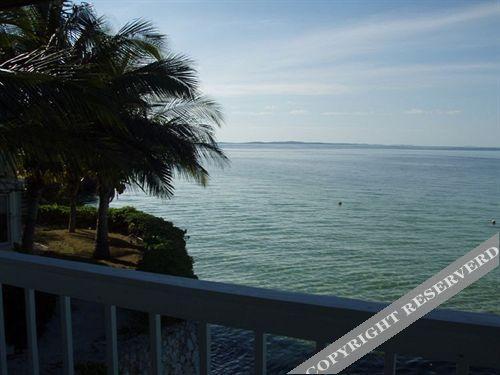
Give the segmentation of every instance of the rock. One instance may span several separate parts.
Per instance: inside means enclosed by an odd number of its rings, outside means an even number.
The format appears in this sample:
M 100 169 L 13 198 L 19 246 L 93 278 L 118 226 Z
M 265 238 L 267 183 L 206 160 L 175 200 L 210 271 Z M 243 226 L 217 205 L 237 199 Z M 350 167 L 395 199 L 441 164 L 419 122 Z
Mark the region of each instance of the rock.
M 161 356 L 165 374 L 192 374 L 197 373 L 199 355 L 197 345 L 193 337 L 196 337 L 196 325 L 190 322 L 185 322 L 167 327 L 162 329 L 162 343 Z M 132 375 L 139 374 L 147 374 L 149 367 L 149 337 L 145 334 L 132 337 L 119 343 L 122 351 L 120 355 L 120 373 L 128 373 Z

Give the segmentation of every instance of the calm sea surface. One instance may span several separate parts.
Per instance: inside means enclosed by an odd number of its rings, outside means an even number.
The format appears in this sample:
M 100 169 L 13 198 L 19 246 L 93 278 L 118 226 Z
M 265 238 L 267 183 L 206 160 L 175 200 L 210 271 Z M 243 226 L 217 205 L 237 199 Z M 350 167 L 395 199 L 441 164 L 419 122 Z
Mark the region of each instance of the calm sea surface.
M 377 149 L 312 145 L 226 145 L 225 149 L 231 160 L 230 166 L 222 170 L 211 169 L 211 183 L 206 189 L 183 181 L 177 182 L 175 198 L 164 201 L 136 192 L 126 192 L 111 204 L 115 207 L 129 205 L 172 221 L 179 227 L 187 229 L 189 253 L 195 257 L 195 272 L 202 279 L 278 289 L 392 302 L 460 256 L 500 230 L 500 151 Z M 245 373 L 251 369 L 251 343 L 248 333 L 216 327 L 214 342 L 216 368 L 218 372 Z M 500 272 L 495 271 L 453 298 L 445 307 L 500 314 Z M 276 373 L 285 372 L 304 359 L 310 349 L 307 345 L 280 338 L 271 338 L 269 369 Z M 496 217 L 496 227 L 489 222 Z M 374 364 L 379 359 L 375 357 L 369 360 Z M 248 340 L 248 348 L 241 343 Z

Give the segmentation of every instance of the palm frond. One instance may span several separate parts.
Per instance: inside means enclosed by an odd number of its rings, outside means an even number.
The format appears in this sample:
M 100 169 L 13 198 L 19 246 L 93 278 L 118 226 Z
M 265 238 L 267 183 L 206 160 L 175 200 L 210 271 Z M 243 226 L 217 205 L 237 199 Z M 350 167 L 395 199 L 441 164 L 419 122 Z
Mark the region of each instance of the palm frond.
M 186 99 L 172 98 L 170 101 L 152 104 L 155 109 L 155 116 L 167 121 L 176 118 L 186 122 L 197 123 L 207 123 L 211 126 L 214 125 L 218 127 L 223 126 L 224 118 L 221 106 L 212 99 L 205 96 L 200 95 L 195 97 Z
M 173 98 L 192 98 L 197 95 L 198 83 L 196 71 L 192 68 L 189 60 L 182 56 L 178 55 L 170 55 L 160 60 L 150 63 L 143 66 L 131 69 L 117 76 L 113 80 L 111 89 L 115 91 L 117 95 L 125 96 L 150 97 L 150 100 L 161 101 L 167 101 Z

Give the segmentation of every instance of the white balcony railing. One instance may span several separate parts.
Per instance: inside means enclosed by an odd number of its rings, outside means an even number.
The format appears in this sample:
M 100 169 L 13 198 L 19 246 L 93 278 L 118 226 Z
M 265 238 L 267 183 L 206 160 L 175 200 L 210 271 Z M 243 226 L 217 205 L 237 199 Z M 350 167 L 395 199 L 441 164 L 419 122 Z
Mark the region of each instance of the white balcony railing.
M 160 337 L 161 315 L 175 317 L 199 322 L 200 374 L 208 374 L 210 367 L 210 323 L 249 330 L 255 333 L 255 374 L 266 374 L 266 333 L 315 341 L 319 348 L 341 336 L 386 306 L 386 304 L 326 296 L 293 293 L 204 281 L 118 269 L 82 263 L 2 251 L 0 255 L 0 283 L 25 288 L 29 363 L 31 374 L 38 374 L 39 370 L 34 297 L 34 290 L 55 294 L 60 300 L 64 372 L 73 375 L 73 359 L 71 317 L 71 297 L 103 304 L 105 313 L 108 374 L 118 374 L 116 319 L 116 306 L 136 310 L 148 312 L 150 318 L 151 374 L 161 374 Z M 395 353 L 453 362 L 457 362 L 457 373 L 466 374 L 470 365 L 500 368 L 500 316 L 448 310 L 435 310 L 406 329 L 380 347 L 385 353 L 385 374 L 395 374 Z M 0 293 L 0 375 L 7 375 L 6 353 L 2 298 Z

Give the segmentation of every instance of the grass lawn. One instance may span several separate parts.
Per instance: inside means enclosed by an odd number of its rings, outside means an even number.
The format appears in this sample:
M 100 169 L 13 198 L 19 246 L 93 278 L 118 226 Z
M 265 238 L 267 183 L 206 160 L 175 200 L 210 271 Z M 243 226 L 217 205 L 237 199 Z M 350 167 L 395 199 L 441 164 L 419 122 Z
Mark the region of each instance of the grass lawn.
M 38 228 L 36 234 L 36 242 L 37 242 L 47 247 L 39 251 L 41 255 L 50 256 L 64 259 L 81 261 L 93 263 L 104 264 L 120 268 L 135 268 L 142 257 L 143 251 L 143 246 L 131 241 L 129 237 L 120 234 L 112 233 L 109 234 L 109 239 L 111 256 L 111 260 L 97 260 L 92 257 L 94 246 L 95 230 L 85 229 L 77 229 L 75 233 L 68 233 L 66 229 L 56 230 L 42 228 Z

